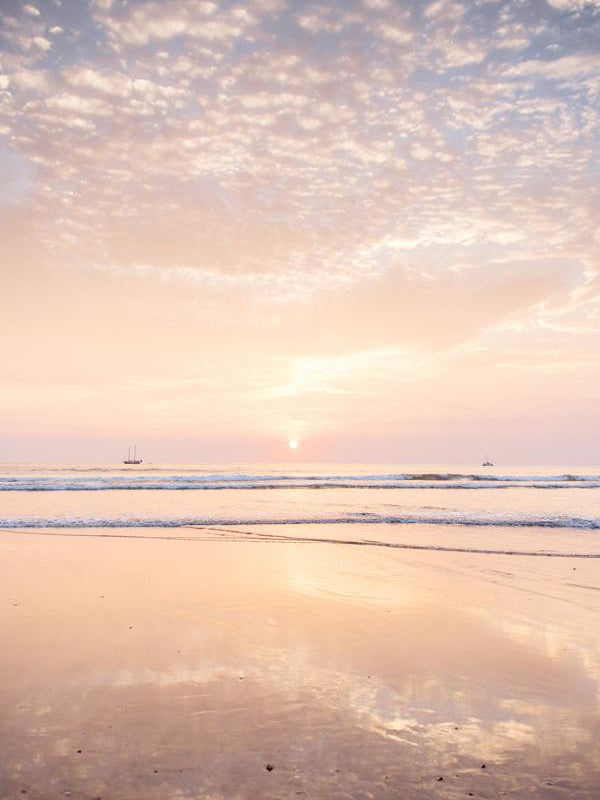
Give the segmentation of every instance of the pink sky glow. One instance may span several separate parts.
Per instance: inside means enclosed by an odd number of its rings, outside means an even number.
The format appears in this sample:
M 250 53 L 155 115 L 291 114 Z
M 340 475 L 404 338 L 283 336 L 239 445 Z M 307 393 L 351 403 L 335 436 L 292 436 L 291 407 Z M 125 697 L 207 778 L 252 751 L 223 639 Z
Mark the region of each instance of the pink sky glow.
M 600 463 L 600 169 L 598 147 L 600 112 L 600 0 L 432 0 L 349 0 L 312 3 L 288 0 L 39 0 L 28 3 L 6 0 L 0 4 L 0 272 L 1 324 L 0 461 L 75 462 L 118 461 L 132 440 L 150 461 L 366 461 L 425 462 Z

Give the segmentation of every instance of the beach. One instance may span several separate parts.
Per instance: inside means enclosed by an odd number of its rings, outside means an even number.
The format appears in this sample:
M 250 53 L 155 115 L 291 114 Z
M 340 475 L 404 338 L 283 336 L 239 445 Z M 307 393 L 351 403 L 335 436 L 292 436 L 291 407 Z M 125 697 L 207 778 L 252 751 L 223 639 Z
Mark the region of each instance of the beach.
M 341 522 L 245 524 L 57 526 L 57 516 L 49 526 L 5 527 L 0 533 L 0 621 L 4 639 L 0 664 L 0 798 L 137 798 L 353 798 L 596 798 L 600 784 L 600 625 L 599 535 L 598 531 L 491 526 Z M 61 504 L 102 503 L 89 492 L 38 493 L 31 502 Z M 29 492 L 6 492 L 4 505 L 22 503 Z M 150 495 L 137 491 L 137 508 Z M 528 542 L 530 555 L 515 555 Z

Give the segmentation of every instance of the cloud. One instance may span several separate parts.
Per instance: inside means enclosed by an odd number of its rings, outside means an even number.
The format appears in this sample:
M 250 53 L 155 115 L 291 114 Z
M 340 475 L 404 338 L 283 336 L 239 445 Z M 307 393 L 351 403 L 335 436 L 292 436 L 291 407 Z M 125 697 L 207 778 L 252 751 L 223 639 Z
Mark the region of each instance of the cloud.
M 505 70 L 504 74 L 508 76 L 537 76 L 548 79 L 555 80 L 574 79 L 596 75 L 600 67 L 600 56 L 593 54 L 583 54 L 563 57 L 555 60 L 530 60 L 522 62 Z
M 329 4 L 297 10 L 257 1 L 242 8 L 171 0 L 128 5 L 95 2 L 93 23 L 109 35 L 110 47 L 101 39 L 97 50 L 77 51 L 66 36 L 55 39 L 56 60 L 34 70 L 35 46 L 4 63 L 3 126 L 40 172 L 34 201 L 47 220 L 38 233 L 45 259 L 56 264 L 91 264 L 118 279 L 165 284 L 202 296 L 207 285 L 215 292 L 245 292 L 250 306 L 274 318 L 292 305 L 315 305 L 314 325 L 326 325 L 319 298 L 325 294 L 336 319 L 336 348 L 355 338 L 345 317 L 368 318 L 374 308 L 385 309 L 365 336 L 375 348 L 401 341 L 437 342 L 441 333 L 426 311 L 451 297 L 457 314 L 441 314 L 461 338 L 513 313 L 508 296 L 502 310 L 494 304 L 490 263 L 499 273 L 519 256 L 521 265 L 511 279 L 522 294 L 542 303 L 549 283 L 535 265 L 554 248 L 581 263 L 593 263 L 594 237 L 584 234 L 595 216 L 581 137 L 593 137 L 598 125 L 597 111 L 574 100 L 571 87 L 535 89 L 535 77 L 590 80 L 597 60 L 565 39 L 559 59 L 533 58 L 515 63 L 513 49 L 538 36 L 518 9 L 502 15 L 494 4 L 476 7 L 487 25 L 472 25 L 472 8 L 455 2 L 431 2 L 418 22 L 395 4 L 372 1 L 354 9 L 352 19 Z M 481 278 L 485 315 L 467 308 L 461 295 Z M 387 296 L 412 301 L 427 324 L 420 325 L 410 308 L 396 320 Z M 291 35 L 280 38 L 260 14 L 280 14 Z M 45 30 L 43 17 L 37 30 L 14 27 L 15 39 Z M 538 296 L 525 279 L 531 273 L 541 286 Z M 232 52 L 232 40 L 242 37 L 246 44 Z M 312 29 L 309 37 L 298 30 L 298 20 Z M 51 186 L 61 186 L 59 205 Z M 374 34 L 380 46 L 365 47 Z M 344 36 L 329 35 L 344 26 Z
M 42 71 L 28 70 L 27 71 L 17 72 L 13 74 L 12 79 L 16 86 L 23 90 L 34 90 L 40 93 L 43 93 L 47 91 L 49 85 L 46 73 Z
M 144 45 L 151 41 L 166 41 L 178 36 L 182 36 L 220 42 L 237 38 L 256 23 L 255 17 L 244 8 L 236 7 L 223 12 L 218 12 L 218 5 L 210 0 L 202 0 L 193 3 L 188 0 L 168 0 L 164 2 L 147 2 L 136 5 L 124 16 L 114 16 L 110 14 L 103 14 L 98 18 L 111 34 L 124 44 L 131 45 Z
M 487 55 L 486 49 L 479 44 L 474 42 L 462 42 L 449 40 L 441 44 L 442 60 L 444 67 L 451 68 L 461 67 L 469 65 L 481 63 Z
M 588 8 L 592 9 L 600 7 L 600 3 L 599 0 L 547 0 L 548 4 L 552 7 L 560 11 L 565 11 L 569 12 L 574 11 L 580 11 Z
M 443 20 L 459 20 L 465 13 L 465 7 L 460 3 L 455 2 L 452 0 L 436 0 L 427 7 L 424 12 L 426 17 L 431 18 L 436 21 Z
M 132 80 L 124 74 L 104 74 L 89 68 L 72 68 L 64 72 L 66 81 L 71 85 L 78 88 L 90 89 L 98 91 L 102 93 L 118 97 L 127 97 L 131 94 L 132 88 Z
M 34 36 L 22 35 L 18 40 L 18 42 L 23 49 L 29 51 L 38 49 L 43 52 L 49 51 L 52 46 L 52 42 L 46 38 L 40 35 Z
M 413 37 L 413 32 L 406 27 L 394 25 L 384 22 L 382 22 L 377 25 L 376 29 L 382 38 L 400 45 L 405 45 L 412 41 Z
M 85 97 L 70 93 L 64 92 L 48 97 L 45 101 L 45 105 L 49 108 L 67 112 L 71 112 L 102 116 L 109 116 L 111 112 L 110 107 L 102 101 L 98 99 Z
M 323 17 L 317 14 L 311 14 L 298 17 L 297 22 L 300 27 L 312 33 L 317 33 L 325 31 L 332 31 L 339 30 L 341 26 L 333 24 Z

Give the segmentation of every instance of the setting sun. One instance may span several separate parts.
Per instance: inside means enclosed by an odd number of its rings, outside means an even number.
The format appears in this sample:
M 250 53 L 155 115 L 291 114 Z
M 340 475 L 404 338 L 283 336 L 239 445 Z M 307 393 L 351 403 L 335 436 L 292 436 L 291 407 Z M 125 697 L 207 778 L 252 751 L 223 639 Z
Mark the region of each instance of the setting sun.
M 299 441 L 295 439 L 293 439 L 289 441 L 289 448 L 293 450 L 298 449 L 299 445 Z

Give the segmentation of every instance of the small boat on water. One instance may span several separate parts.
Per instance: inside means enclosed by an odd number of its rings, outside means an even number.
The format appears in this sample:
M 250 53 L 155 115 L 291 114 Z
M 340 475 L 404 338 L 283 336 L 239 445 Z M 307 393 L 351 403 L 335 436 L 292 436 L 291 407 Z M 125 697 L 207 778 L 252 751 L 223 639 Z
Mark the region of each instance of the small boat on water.
M 128 454 L 127 459 L 123 460 L 122 464 L 123 463 L 127 465 L 137 465 L 143 463 L 143 461 L 141 458 L 137 458 L 136 449 L 136 444 L 134 444 L 133 449 L 133 455 L 131 451 L 131 445 L 128 449 Z

